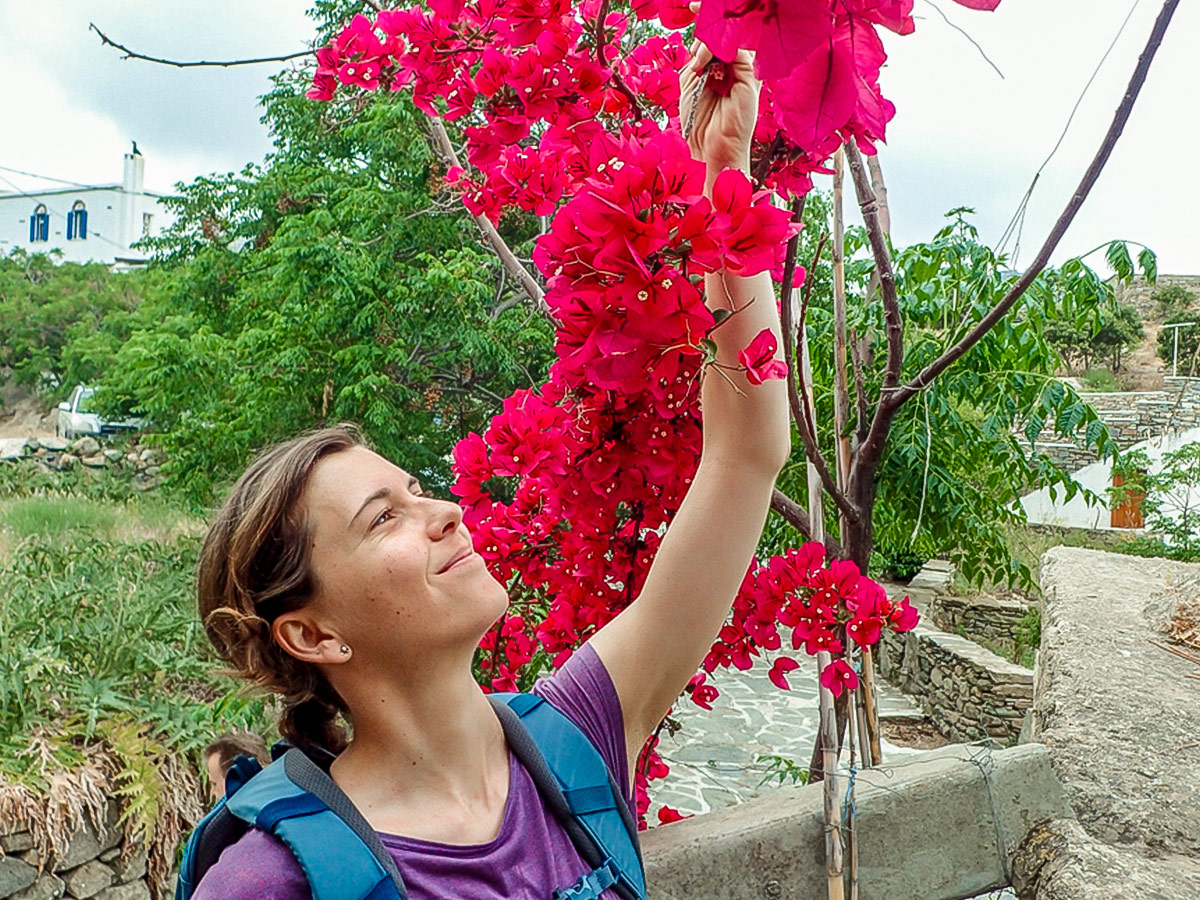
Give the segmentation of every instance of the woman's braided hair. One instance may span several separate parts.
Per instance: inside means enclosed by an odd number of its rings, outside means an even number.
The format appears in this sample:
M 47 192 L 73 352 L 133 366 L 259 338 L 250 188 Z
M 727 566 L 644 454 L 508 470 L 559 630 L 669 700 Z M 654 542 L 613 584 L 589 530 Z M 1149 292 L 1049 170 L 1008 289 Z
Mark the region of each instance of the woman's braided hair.
M 273 638 L 270 625 L 279 615 L 304 607 L 314 597 L 316 582 L 311 568 L 309 529 L 300 500 L 316 464 L 326 456 L 366 444 L 353 425 L 310 432 L 273 447 L 258 456 L 233 487 L 205 538 L 198 569 L 198 606 L 203 625 L 219 656 L 230 666 L 232 673 L 281 696 L 285 705 L 278 724 L 281 736 L 290 741 L 315 744 L 335 754 L 344 749 L 349 739 L 337 716 L 349 716 L 347 705 L 316 666 L 289 655 Z

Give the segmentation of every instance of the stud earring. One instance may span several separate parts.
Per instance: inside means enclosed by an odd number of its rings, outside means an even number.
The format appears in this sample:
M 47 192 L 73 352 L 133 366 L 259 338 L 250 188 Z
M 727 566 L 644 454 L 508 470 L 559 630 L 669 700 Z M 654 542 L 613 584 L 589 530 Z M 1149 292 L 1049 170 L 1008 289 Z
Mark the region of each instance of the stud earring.
M 340 653 L 344 656 L 350 654 L 350 649 L 347 645 L 343 644 L 340 647 Z

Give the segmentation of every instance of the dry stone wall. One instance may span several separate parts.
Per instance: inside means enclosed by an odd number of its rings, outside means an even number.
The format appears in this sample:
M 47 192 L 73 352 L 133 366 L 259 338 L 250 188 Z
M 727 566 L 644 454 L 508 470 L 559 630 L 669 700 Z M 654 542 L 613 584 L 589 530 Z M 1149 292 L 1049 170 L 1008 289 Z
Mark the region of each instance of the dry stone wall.
M 887 680 L 913 696 L 938 730 L 955 742 L 992 738 L 1007 744 L 1016 744 L 1033 697 L 1033 672 L 1000 657 L 966 638 L 922 625 L 901 635 L 885 631 L 877 652 L 880 672 Z
M 1080 392 L 1080 397 L 1093 406 L 1119 448 L 1126 449 L 1138 443 L 1160 435 L 1176 433 L 1200 426 L 1200 378 L 1191 378 L 1166 376 L 1162 390 L 1154 391 L 1102 393 Z M 1035 449 L 1048 455 L 1054 462 L 1072 471 L 1096 461 L 1095 453 L 1072 442 L 1060 441 L 1036 441 Z
M 968 596 L 942 594 L 935 597 L 929 608 L 930 619 L 940 629 L 947 632 L 964 635 L 972 640 L 1011 651 L 1015 650 L 1015 634 L 1017 627 L 1028 614 L 1030 608 L 1027 603 L 1012 597 Z
M 0 899 L 5 900 L 54 900 L 65 897 L 74 900 L 150 900 L 151 892 L 147 879 L 147 852 L 144 845 L 128 845 L 123 842 L 123 830 L 119 826 L 116 806 L 111 804 L 102 828 L 97 830 L 88 820 L 68 841 L 66 851 L 57 857 L 43 858 L 36 848 L 33 836 L 28 830 L 20 830 L 12 823 L 0 821 Z

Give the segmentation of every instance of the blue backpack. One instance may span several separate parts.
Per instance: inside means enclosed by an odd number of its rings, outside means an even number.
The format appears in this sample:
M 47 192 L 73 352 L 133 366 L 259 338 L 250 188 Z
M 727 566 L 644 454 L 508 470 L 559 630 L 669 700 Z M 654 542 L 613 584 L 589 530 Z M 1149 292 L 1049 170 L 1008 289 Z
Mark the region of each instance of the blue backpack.
M 280 743 L 273 752 L 277 760 L 264 768 L 255 760 L 239 757 L 226 775 L 226 794 L 195 828 L 184 849 L 175 900 L 189 900 L 206 871 L 252 826 L 271 832 L 292 850 L 308 879 L 314 900 L 407 900 L 407 892 L 395 862 L 364 818 L 328 775 L 326 769 L 300 750 Z M 573 886 L 550 891 L 550 900 L 595 900 L 610 886 L 625 900 L 645 900 L 646 894 L 636 823 L 599 752 L 578 727 L 550 704 L 532 694 L 490 694 L 490 698 L 511 749 L 530 774 L 544 802 L 564 828 L 584 862 L 593 869 Z

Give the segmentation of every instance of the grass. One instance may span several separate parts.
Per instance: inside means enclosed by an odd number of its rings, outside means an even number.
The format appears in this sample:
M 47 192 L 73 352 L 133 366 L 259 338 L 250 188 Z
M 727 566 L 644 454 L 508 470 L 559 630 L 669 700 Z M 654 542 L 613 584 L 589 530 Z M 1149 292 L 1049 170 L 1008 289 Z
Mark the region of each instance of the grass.
M 236 727 L 268 732 L 266 700 L 239 696 L 236 683 L 220 674 L 194 610 L 193 578 L 204 520 L 156 496 L 124 492 L 115 480 L 45 483 L 45 472 L 36 472 L 37 486 L 13 483 L 13 472 L 0 472 L 0 817 L 33 831 L 38 848 L 49 853 L 84 814 L 93 815 L 106 796 L 120 799 L 126 834 L 150 841 L 152 876 L 161 880 L 170 868 L 180 837 L 202 810 L 198 752 L 216 733 Z
M 1086 390 L 1096 392 L 1115 392 L 1121 390 L 1121 385 L 1113 372 L 1105 368 L 1092 368 L 1084 372 L 1080 379 Z

